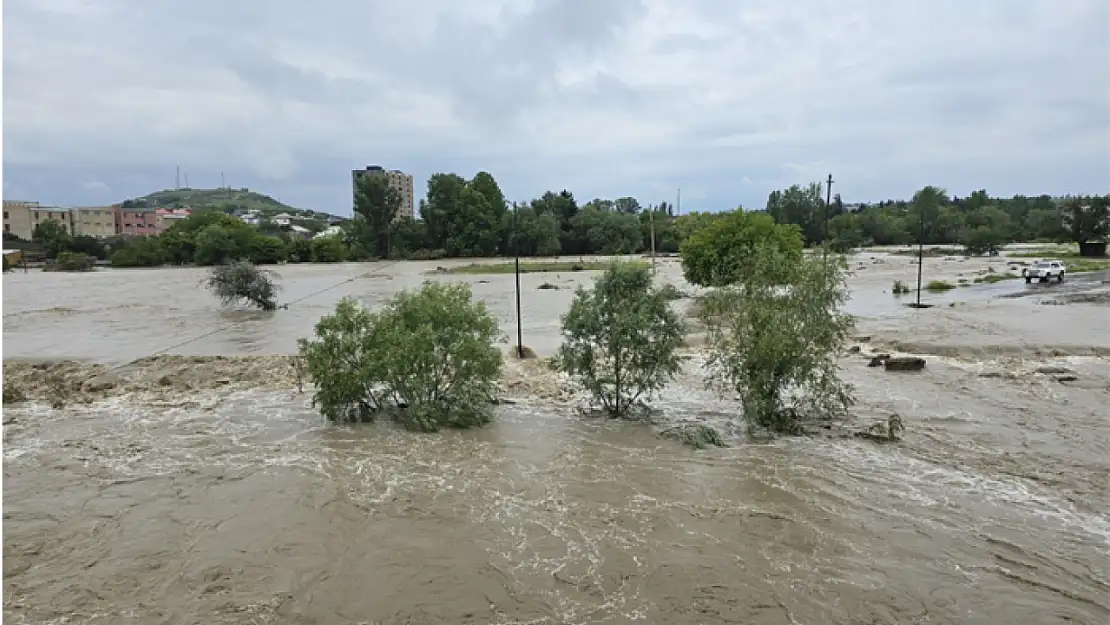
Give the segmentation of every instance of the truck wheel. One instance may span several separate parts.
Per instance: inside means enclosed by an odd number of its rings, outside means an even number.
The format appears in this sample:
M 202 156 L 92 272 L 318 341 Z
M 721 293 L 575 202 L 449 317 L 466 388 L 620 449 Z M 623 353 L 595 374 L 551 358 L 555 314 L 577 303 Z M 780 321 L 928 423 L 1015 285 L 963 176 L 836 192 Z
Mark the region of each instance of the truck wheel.
M 1064 274 L 1062 271 L 1058 276 L 1058 282 L 1061 283 L 1064 281 Z
M 1031 282 L 1031 277 L 1027 276 L 1025 276 L 1025 282 L 1026 284 L 1030 284 Z

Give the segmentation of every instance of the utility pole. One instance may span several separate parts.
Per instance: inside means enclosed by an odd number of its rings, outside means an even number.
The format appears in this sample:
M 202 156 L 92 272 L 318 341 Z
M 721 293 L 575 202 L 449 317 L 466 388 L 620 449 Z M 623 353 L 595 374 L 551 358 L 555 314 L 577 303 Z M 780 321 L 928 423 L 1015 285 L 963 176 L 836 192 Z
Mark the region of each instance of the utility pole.
M 175 183 L 175 189 L 180 189 L 181 185 L 181 177 L 180 166 L 176 166 Z
M 920 216 L 919 237 L 918 272 L 917 273 L 917 281 L 916 308 L 922 308 L 921 299 L 922 278 L 923 270 L 923 245 L 925 230 L 925 216 L 924 205 L 919 207 Z
M 675 213 L 675 217 L 681 214 L 681 188 L 678 188 L 677 193 Z
M 829 214 L 831 199 L 831 188 L 834 181 L 831 173 L 827 176 L 826 187 L 826 203 L 824 209 L 824 221 L 823 244 L 823 259 L 827 259 L 827 254 L 829 242 L 828 237 Z
M 517 231 L 518 215 L 518 204 L 514 202 L 513 211 L 513 237 L 514 241 L 516 305 L 517 337 L 517 357 L 523 360 L 524 356 L 522 338 L 521 300 L 520 275 L 519 236 Z
M 184 184 L 186 189 L 190 188 L 189 185 L 187 171 L 184 175 Z
M 656 211 L 654 207 L 649 205 L 650 240 L 651 248 L 651 255 L 652 269 L 653 277 L 656 273 L 656 242 L 655 233 L 654 214 Z

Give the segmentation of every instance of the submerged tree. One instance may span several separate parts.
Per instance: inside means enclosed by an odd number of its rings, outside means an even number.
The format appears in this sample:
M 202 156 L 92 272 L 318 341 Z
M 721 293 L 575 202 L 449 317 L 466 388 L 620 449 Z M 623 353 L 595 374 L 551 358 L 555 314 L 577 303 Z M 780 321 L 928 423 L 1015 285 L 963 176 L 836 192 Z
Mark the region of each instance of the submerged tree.
M 263 310 L 274 310 L 276 306 L 276 294 L 279 288 L 274 281 L 275 274 L 271 271 L 260 269 L 247 261 L 236 261 L 231 263 L 212 267 L 206 279 L 206 285 L 226 306 L 240 301 L 245 301 Z
M 351 298 L 342 299 L 334 314 L 323 317 L 315 327 L 315 340 L 300 340 L 300 351 L 315 385 L 314 401 L 330 421 L 367 422 L 386 410 L 408 429 L 430 432 L 445 427 L 465 428 L 489 423 L 491 406 L 503 362 L 496 342 L 500 335 L 498 324 L 482 302 L 472 302 L 469 286 L 462 284 L 447 285 L 429 282 L 417 291 L 401 291 L 379 311 L 370 311 Z
M 576 378 L 608 415 L 623 418 L 643 399 L 658 391 L 679 370 L 680 362 L 677 352 L 683 341 L 683 329 L 678 317 L 669 306 L 667 295 L 652 287 L 650 272 L 645 266 L 619 262 L 604 273 L 591 290 L 579 289 L 569 311 L 563 318 L 563 343 L 554 361 L 558 369 Z
M 709 357 L 706 366 L 711 381 L 721 388 L 738 394 L 750 429 L 763 428 L 778 433 L 798 434 L 804 432 L 806 423 L 826 421 L 843 414 L 852 403 L 851 387 L 839 379 L 837 360 L 853 327 L 852 318 L 839 310 L 848 297 L 843 260 L 838 257 L 835 262 L 824 262 L 819 257 L 803 259 L 800 264 L 792 265 L 791 259 L 771 248 L 754 255 L 752 277 L 734 286 L 719 290 L 707 297 L 702 311 L 708 330 Z M 760 276 L 790 276 L 785 286 Z

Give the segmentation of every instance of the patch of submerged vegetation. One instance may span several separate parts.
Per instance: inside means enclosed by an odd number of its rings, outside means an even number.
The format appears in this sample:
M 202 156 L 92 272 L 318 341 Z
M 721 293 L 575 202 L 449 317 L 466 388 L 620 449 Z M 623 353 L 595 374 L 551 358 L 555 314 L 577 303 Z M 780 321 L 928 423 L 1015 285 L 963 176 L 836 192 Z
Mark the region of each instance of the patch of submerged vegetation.
M 695 449 L 704 449 L 711 446 L 720 447 L 728 446 L 719 432 L 712 427 L 701 423 L 682 423 L 660 430 L 660 436 L 678 441 Z

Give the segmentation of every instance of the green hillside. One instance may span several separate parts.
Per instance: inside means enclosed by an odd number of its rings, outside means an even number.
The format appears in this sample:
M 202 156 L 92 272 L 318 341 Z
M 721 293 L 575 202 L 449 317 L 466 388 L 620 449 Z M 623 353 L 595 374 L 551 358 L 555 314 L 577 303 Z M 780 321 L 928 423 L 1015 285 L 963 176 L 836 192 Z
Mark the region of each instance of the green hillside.
M 230 213 L 237 210 L 254 211 L 270 216 L 280 213 L 288 213 L 308 218 L 327 218 L 326 213 L 304 209 L 299 209 L 285 204 L 267 195 L 244 188 L 238 189 L 219 188 L 215 189 L 187 189 L 167 189 L 122 202 L 124 207 L 174 208 L 215 209 Z

